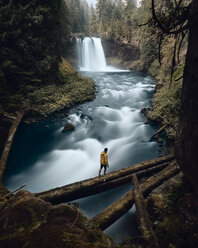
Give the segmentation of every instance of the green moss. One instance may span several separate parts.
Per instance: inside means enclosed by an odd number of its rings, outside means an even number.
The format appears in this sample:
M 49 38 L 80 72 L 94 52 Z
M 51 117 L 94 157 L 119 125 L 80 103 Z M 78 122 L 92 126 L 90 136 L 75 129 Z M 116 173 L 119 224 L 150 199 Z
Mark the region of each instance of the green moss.
M 160 248 L 175 247 L 179 248 L 188 247 L 196 247 L 195 243 L 196 239 L 195 237 L 196 231 L 196 227 L 195 229 L 196 224 L 191 221 L 186 220 L 184 216 L 181 215 L 180 206 L 179 204 L 182 198 L 187 192 L 185 181 L 181 178 L 182 179 L 176 179 L 171 182 L 163 189 L 163 193 L 154 194 L 149 198 L 147 206 L 149 213 L 151 219 L 154 224 L 156 234 L 160 244 Z
M 143 61 L 139 59 L 140 60 L 137 60 L 133 62 L 129 65 L 129 69 L 131 70 L 140 71 L 140 72 L 144 70 L 144 66 Z
M 32 225 L 36 222 L 37 218 L 37 215 L 35 211 L 31 208 L 27 208 L 31 215 L 32 221 Z
M 28 192 L 19 192 L 10 200 L 8 200 L 2 213 L 2 217 L 0 219 L 0 231 L 2 234 L 0 238 L 0 247 L 27 247 L 31 248 L 36 247 L 45 247 L 92 248 L 101 248 L 122 247 L 113 244 L 112 240 L 105 235 L 101 230 L 93 228 L 89 228 L 86 224 L 88 220 L 79 212 L 77 220 L 74 225 L 74 221 L 76 218 L 76 208 L 65 204 L 54 207 L 50 204 L 36 198 Z
M 83 102 L 94 98 L 94 84 L 92 80 L 79 75 L 73 69 L 63 58 L 62 61 L 59 65 L 58 75 L 59 83 L 55 83 L 43 85 L 40 84 L 40 80 L 35 79 L 31 79 L 31 82 L 35 81 L 35 84 L 29 85 L 25 85 L 14 94 L 10 95 L 3 96 L 5 99 L 5 101 L 1 101 L 0 108 L 5 110 L 9 112 L 15 111 L 19 109 L 28 109 L 32 108 L 40 113 L 45 115 L 52 114 L 53 112 L 61 110 L 65 108 L 71 108 L 74 104 Z M 29 73 L 26 74 L 29 75 Z
M 108 57 L 107 60 L 107 64 L 112 65 L 118 66 L 119 65 L 122 63 L 122 58 L 121 58 L 117 56 L 113 57 Z
M 159 75 L 160 65 L 158 60 L 155 60 L 151 65 L 148 70 L 148 72 L 151 76 L 156 77 L 157 77 L 158 73 Z
M 166 131 L 168 139 L 173 140 L 174 140 L 176 127 L 177 127 L 178 118 L 180 109 L 181 97 L 182 80 L 176 81 L 174 80 L 180 77 L 183 73 L 183 65 L 177 69 L 173 76 L 173 80 L 171 86 L 167 85 L 164 86 L 159 89 L 155 95 L 152 102 L 152 111 L 148 111 L 147 116 L 151 120 L 159 122 L 162 126 L 163 125 L 170 122 L 171 126 L 166 128 Z

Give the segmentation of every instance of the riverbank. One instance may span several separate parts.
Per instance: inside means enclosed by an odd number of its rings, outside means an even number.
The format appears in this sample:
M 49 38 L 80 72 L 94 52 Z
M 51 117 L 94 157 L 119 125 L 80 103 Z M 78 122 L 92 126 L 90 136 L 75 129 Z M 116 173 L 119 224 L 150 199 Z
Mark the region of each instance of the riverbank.
M 96 97 L 96 102 L 93 103 L 93 111 L 90 112 L 91 103 L 86 103 L 83 108 L 78 107 L 76 112 L 72 112 L 73 122 L 76 127 L 75 132 L 66 135 L 62 133 L 62 122 L 53 132 L 53 141 L 49 131 L 51 126 L 40 128 L 39 126 L 40 131 L 37 136 L 34 129 L 30 128 L 31 145 L 20 139 L 20 145 L 25 148 L 26 157 L 32 160 L 31 154 L 36 155 L 37 149 L 34 144 L 38 144 L 38 139 L 41 139 L 38 148 L 47 148 L 53 142 L 52 148 L 47 153 L 48 159 L 40 160 L 41 164 L 46 163 L 46 166 L 38 166 L 34 167 L 38 173 L 37 175 L 32 172 L 26 174 L 27 170 L 23 172 L 24 178 L 28 183 L 27 188 L 31 184 L 32 187 L 37 187 L 37 191 L 41 186 L 38 180 L 43 175 L 45 170 L 48 175 L 45 180 L 44 176 L 40 182 L 46 184 L 57 179 L 59 185 L 67 184 L 73 180 L 78 181 L 75 176 L 84 176 L 89 177 L 92 172 L 94 176 L 98 174 L 98 165 L 94 166 L 98 157 L 98 153 L 108 141 L 112 142 L 109 146 L 113 155 L 111 162 L 112 164 L 110 170 L 115 170 L 117 165 L 120 169 L 126 164 L 133 164 L 138 160 L 145 160 L 153 156 L 157 156 L 157 149 L 158 145 L 154 142 L 149 143 L 149 138 L 155 129 L 149 125 L 145 124 L 145 118 L 140 112 L 141 106 L 146 105 L 150 100 L 153 84 L 152 80 L 148 77 L 138 74 L 130 72 L 116 73 L 112 74 L 107 72 L 105 78 L 103 73 L 89 73 L 84 73 L 90 77 L 94 74 L 97 81 L 97 86 L 101 89 L 97 94 L 100 98 Z M 28 166 L 28 161 L 16 150 L 17 155 L 21 158 L 21 162 L 16 159 L 13 160 L 14 164 Z M 116 192 L 110 194 L 110 198 L 115 197 Z M 68 160 L 72 169 L 66 167 Z M 28 153 L 28 146 L 30 146 L 32 153 Z M 46 132 L 47 142 L 43 136 Z M 88 212 L 92 206 L 88 204 Z M 54 162 L 53 155 L 55 155 L 56 162 Z M 53 184 L 48 186 L 53 189 Z M 84 118 L 81 118 L 81 114 L 84 114 Z M 23 179 L 18 177 L 20 181 L 24 181 Z M 104 204 L 108 198 L 105 197 Z M 101 133 L 101 126 L 104 128 Z M 79 160 L 81 170 L 79 170 Z M 94 210 L 98 206 L 93 206 Z M 103 202 L 100 198 L 99 203 Z M 100 137 L 97 136 L 100 132 Z M 71 160 L 71 153 L 73 158 Z
M 13 113 L 20 110 L 26 111 L 30 109 L 36 112 L 40 115 L 44 117 L 63 110 L 68 110 L 72 108 L 75 104 L 81 103 L 85 101 L 93 100 L 95 96 L 95 88 L 93 80 L 89 78 L 84 77 L 78 74 L 69 64 L 63 57 L 59 64 L 58 75 L 58 83 L 43 84 L 35 85 L 28 85 L 21 88 L 15 93 L 6 95 L 4 97 L 0 104 L 0 109 L 2 112 Z
M 163 51 L 163 57 L 160 65 L 157 57 L 151 64 L 147 63 L 149 61 L 143 59 L 143 52 L 141 47 L 139 43 L 137 42 L 128 43 L 127 41 L 123 40 L 118 41 L 108 40 L 104 40 L 103 43 L 104 48 L 107 59 L 107 63 L 111 63 L 116 66 L 120 66 L 126 69 L 129 69 L 133 71 L 145 73 L 149 75 L 154 78 L 156 82 L 155 93 L 152 100 L 152 107 L 143 109 L 142 111 L 147 117 L 149 122 L 157 123 L 161 127 L 165 127 L 156 140 L 161 143 L 166 141 L 166 146 L 169 151 L 172 152 L 174 151 L 174 142 L 176 134 L 178 119 L 180 108 L 182 80 L 186 50 L 186 46 L 182 47 L 179 63 L 175 66 L 173 75 L 171 80 L 171 74 L 170 76 L 171 65 L 171 60 L 167 58 L 171 57 L 171 54 L 173 47 L 172 39 L 169 39 Z
M 181 172 L 180 176 L 177 176 L 169 180 L 150 194 L 147 201 L 147 207 L 153 226 L 161 247 L 163 248 L 170 247 L 195 247 L 198 245 L 197 234 L 197 227 L 198 221 L 195 207 L 193 206 L 196 199 L 191 188 Z M 186 43 L 182 48 L 180 52 L 180 58 L 177 65 L 175 65 L 173 74 L 171 77 L 170 73 L 172 65 L 172 60 L 168 59 L 172 56 L 173 44 L 171 37 L 163 49 L 162 65 L 160 66 L 158 61 L 156 60 L 149 66 L 147 70 L 143 70 L 143 62 L 139 59 L 126 63 L 129 69 L 146 73 L 155 78 L 156 82 L 155 93 L 152 100 L 152 108 L 147 108 L 142 110 L 150 122 L 158 123 L 157 124 L 164 129 L 154 138 L 160 143 L 165 141 L 168 152 L 174 152 L 174 146 L 180 108 L 181 95 L 181 91 L 183 80 L 183 73 L 185 61 L 186 49 Z M 112 61 L 116 64 L 123 62 L 124 55 L 121 59 L 116 57 L 109 57 L 109 61 Z
M 107 39 L 103 39 L 102 42 L 106 59 L 108 65 L 112 65 L 118 68 L 129 69 L 133 71 L 147 74 L 154 78 L 156 82 L 155 93 L 152 100 L 152 107 L 141 110 L 147 117 L 149 122 L 157 124 L 159 128 L 165 126 L 162 132 L 158 135 L 156 140 L 160 143 L 166 143 L 167 151 L 173 152 L 174 148 L 174 143 L 176 132 L 180 107 L 181 91 L 183 70 L 184 66 L 185 53 L 183 50 L 182 53 L 180 64 L 176 67 L 172 77 L 172 81 L 170 85 L 170 72 L 171 62 L 166 58 L 171 55 L 169 54 L 172 48 L 173 47 L 168 46 L 165 56 L 162 61 L 163 63 L 161 67 L 157 59 L 151 64 L 146 67 L 144 65 L 144 61 L 141 60 L 142 52 L 137 42 L 133 43 L 128 43 L 125 41 L 116 41 Z M 75 51 L 75 38 L 72 38 L 69 44 L 69 52 L 66 57 L 74 67 L 77 67 L 77 54 Z M 67 52 L 66 49 L 65 56 Z
M 76 105 L 86 101 L 94 100 L 95 96 L 95 86 L 93 80 L 89 78 L 80 75 L 75 71 L 73 69 L 66 60 L 62 59 L 61 63 L 59 65 L 59 70 L 58 77 L 60 84 L 37 85 L 31 86 L 29 85 L 25 86 L 16 93 L 12 94 L 4 95 L 4 99 L 0 102 L 0 137 L 1 135 L 0 144 L 0 155 L 4 149 L 4 145 L 8 136 L 10 126 L 12 125 L 13 120 L 16 116 L 16 111 L 21 111 L 26 112 L 25 120 L 33 121 L 41 119 L 45 119 L 53 115 L 63 114 L 66 115 L 70 109 Z M 8 117 L 11 116 L 12 118 Z

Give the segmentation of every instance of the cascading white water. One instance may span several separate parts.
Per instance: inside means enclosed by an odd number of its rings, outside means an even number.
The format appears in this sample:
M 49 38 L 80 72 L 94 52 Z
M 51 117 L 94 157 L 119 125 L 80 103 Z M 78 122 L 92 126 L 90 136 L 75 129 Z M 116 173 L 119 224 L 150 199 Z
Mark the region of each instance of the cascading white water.
M 28 182 L 26 189 L 32 192 L 38 192 L 72 183 L 94 177 L 98 175 L 100 164 L 100 153 L 105 147 L 109 148 L 109 160 L 110 166 L 107 172 L 115 171 L 142 161 L 158 157 L 160 152 L 158 145 L 155 141 L 149 141 L 156 128 L 145 123 L 145 119 L 139 110 L 150 105 L 150 101 L 154 90 L 154 83 L 151 78 L 133 72 L 125 73 L 116 73 L 84 72 L 82 74 L 93 78 L 98 88 L 99 89 L 93 102 L 88 102 L 73 108 L 68 116 L 62 120 L 49 122 L 33 123 L 29 125 L 24 124 L 19 128 L 16 143 L 11 152 L 5 174 L 3 183 L 9 190 L 13 190 L 21 185 L 25 182 Z M 129 184 L 110 191 L 78 200 L 81 211 L 90 219 L 131 189 L 131 185 Z M 106 233 L 120 242 L 124 241 L 125 237 L 135 233 L 136 227 L 134 216 L 134 208 L 107 230 Z M 75 131 L 66 133 L 62 133 L 63 126 L 69 122 L 75 126 Z
M 103 48 L 101 43 L 101 39 L 92 37 L 91 38 L 87 37 L 83 39 L 79 38 L 77 38 L 77 46 L 79 63 L 79 67 L 81 71 L 106 71 L 107 69 L 106 61 Z

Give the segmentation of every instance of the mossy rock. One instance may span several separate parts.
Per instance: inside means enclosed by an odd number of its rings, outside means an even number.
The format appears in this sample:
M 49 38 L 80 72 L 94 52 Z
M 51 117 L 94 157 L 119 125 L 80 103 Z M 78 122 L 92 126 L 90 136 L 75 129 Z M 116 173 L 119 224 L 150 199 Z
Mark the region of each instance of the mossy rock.
M 149 195 L 147 202 L 147 207 L 150 218 L 153 223 L 154 230 L 156 234 L 160 244 L 160 248 L 175 247 L 179 248 L 190 247 L 197 247 L 198 241 L 196 237 L 197 233 L 197 228 L 196 230 L 197 223 L 189 220 L 185 218 L 185 216 L 181 214 L 181 206 L 180 202 L 186 194 L 189 194 L 189 190 L 185 181 L 181 173 L 165 182 L 153 191 L 153 193 Z
M 32 248 L 39 247 L 52 248 L 50 247 L 63 248 L 105 248 L 116 247 L 111 240 L 101 230 L 90 227 L 87 224 L 87 218 L 82 215 L 79 209 L 67 204 L 63 204 L 55 207 L 48 203 L 35 197 L 30 193 L 26 191 L 20 191 L 8 200 L 5 201 L 1 207 L 0 226 L 0 247 L 18 248 L 25 247 Z

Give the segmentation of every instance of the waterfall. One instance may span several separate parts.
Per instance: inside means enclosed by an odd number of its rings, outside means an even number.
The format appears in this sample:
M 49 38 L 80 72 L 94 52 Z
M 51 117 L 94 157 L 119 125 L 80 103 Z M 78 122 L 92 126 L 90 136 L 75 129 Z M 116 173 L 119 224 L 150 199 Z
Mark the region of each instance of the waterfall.
M 78 53 L 79 67 L 80 71 L 105 71 L 109 70 L 107 68 L 106 61 L 103 48 L 102 46 L 101 39 L 92 37 L 92 38 L 87 37 L 83 39 L 79 38 L 77 38 L 77 49 Z

